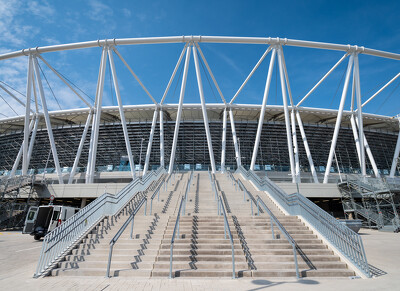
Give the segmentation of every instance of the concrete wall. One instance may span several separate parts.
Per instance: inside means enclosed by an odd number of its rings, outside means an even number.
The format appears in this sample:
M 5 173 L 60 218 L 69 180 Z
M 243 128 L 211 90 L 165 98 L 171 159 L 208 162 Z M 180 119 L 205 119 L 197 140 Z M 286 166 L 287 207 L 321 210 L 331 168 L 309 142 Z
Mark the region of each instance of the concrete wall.
M 342 197 L 336 184 L 325 184 L 319 183 L 321 184 L 307 183 L 299 183 L 299 189 L 300 193 L 309 198 L 317 197 L 330 198 L 339 198 Z M 289 194 L 297 192 L 296 184 L 288 183 L 287 182 L 281 183 L 276 182 L 276 184 Z

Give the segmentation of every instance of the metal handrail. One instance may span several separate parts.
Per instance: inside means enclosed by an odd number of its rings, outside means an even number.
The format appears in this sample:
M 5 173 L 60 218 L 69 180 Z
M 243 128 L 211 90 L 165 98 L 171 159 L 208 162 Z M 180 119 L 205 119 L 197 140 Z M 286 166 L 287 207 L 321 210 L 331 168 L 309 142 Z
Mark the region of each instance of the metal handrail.
M 130 215 L 115 235 L 111 240 L 109 244 L 110 245 L 108 261 L 106 275 L 106 277 L 111 277 L 110 274 L 110 269 L 112 257 L 113 248 L 115 244 L 118 240 L 129 224 L 131 221 L 132 223 L 130 237 L 132 239 L 133 228 L 134 218 L 137 213 L 140 209 L 143 204 L 146 204 L 145 209 L 145 216 L 146 214 L 147 202 L 147 198 L 144 194 L 136 208 L 132 210 Z
M 150 216 L 152 213 L 152 208 L 153 200 L 158 193 L 158 200 L 159 202 L 160 191 L 162 186 L 165 185 L 166 181 L 166 180 L 165 176 L 164 178 L 160 184 L 158 185 L 156 189 L 152 195 L 150 199 L 151 200 L 150 207 Z
M 274 230 L 273 226 L 274 222 L 281 232 L 292 246 L 293 252 L 296 271 L 296 278 L 300 278 L 298 267 L 297 253 L 296 248 L 297 250 L 297 245 L 295 241 L 280 222 L 266 205 L 263 200 L 259 197 L 257 197 L 257 216 L 260 216 L 260 204 L 269 215 L 270 216 L 270 220 L 272 236 L 273 240 L 275 240 Z
M 246 193 L 251 205 L 251 213 L 252 217 L 254 215 L 253 208 L 253 201 L 256 204 L 254 197 L 249 193 L 247 189 L 244 185 L 242 181 L 239 179 L 238 178 L 239 189 L 240 187 L 243 191 L 243 200 L 245 203 L 246 197 Z
M 224 218 L 224 235 L 226 240 L 226 234 L 228 233 L 231 245 L 232 253 L 232 279 L 234 279 L 236 278 L 235 269 L 235 262 L 234 247 L 234 243 L 232 235 L 228 221 L 226 213 L 225 204 L 221 196 L 219 196 L 218 211 L 218 215 L 219 215 L 223 214 Z
M 151 171 L 144 178 L 137 177 L 116 195 L 105 193 L 89 204 L 52 231 L 47 234 L 44 238 L 41 251 L 34 278 L 37 278 L 49 272 L 52 266 L 56 263 L 77 243 L 106 216 L 114 216 L 121 212 L 137 194 L 136 193 L 146 190 L 154 180 L 165 172 L 165 169 L 160 167 L 156 172 Z
M 236 171 L 253 182 L 260 190 L 268 192 L 271 197 L 290 215 L 301 216 L 330 243 L 366 277 L 371 277 L 370 271 L 361 237 L 346 226 L 342 224 L 329 214 L 301 194 L 297 193 L 288 195 L 267 177 L 263 179 L 259 177 L 252 171 L 247 171 L 240 165 Z
M 170 252 L 170 265 L 169 278 L 172 279 L 172 272 L 173 254 L 173 248 L 175 240 L 175 236 L 177 232 L 177 237 L 179 240 L 179 228 L 180 218 L 182 206 L 185 200 L 183 196 L 182 196 L 179 208 L 178 213 L 175 224 L 173 234 L 171 239 Z

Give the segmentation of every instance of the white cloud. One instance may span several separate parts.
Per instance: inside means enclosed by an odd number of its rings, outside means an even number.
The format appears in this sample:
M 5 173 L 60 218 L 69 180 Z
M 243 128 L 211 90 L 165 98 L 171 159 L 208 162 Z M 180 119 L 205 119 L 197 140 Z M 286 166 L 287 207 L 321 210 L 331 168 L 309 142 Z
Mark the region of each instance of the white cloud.
M 90 11 L 89 9 L 88 14 L 91 19 L 96 21 L 107 22 L 108 20 L 107 18 L 113 15 L 113 11 L 112 8 L 98 0 L 91 0 L 90 2 L 89 0 L 89 5 Z
M 131 15 L 131 11 L 129 9 L 125 8 L 123 8 L 122 11 L 125 17 L 130 17 Z
M 51 22 L 52 18 L 51 17 L 55 15 L 55 10 L 47 1 L 43 1 L 40 3 L 36 1 L 28 1 L 27 10 L 32 14 L 39 17 Z

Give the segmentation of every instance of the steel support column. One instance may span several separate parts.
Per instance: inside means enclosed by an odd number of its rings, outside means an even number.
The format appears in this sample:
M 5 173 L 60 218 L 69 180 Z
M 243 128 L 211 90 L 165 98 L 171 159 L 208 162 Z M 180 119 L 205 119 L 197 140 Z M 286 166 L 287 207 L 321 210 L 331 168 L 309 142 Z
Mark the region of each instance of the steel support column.
M 282 49 L 280 46 L 278 49 L 278 61 L 280 78 L 282 95 L 284 111 L 287 140 L 287 141 L 289 156 L 292 179 L 292 182 L 295 183 L 296 181 L 295 172 L 295 168 L 293 152 L 292 136 L 291 129 L 289 113 L 288 107 L 287 96 L 283 65 L 282 56 Z
M 298 147 L 297 138 L 296 124 L 294 108 L 292 108 L 291 113 L 291 126 L 292 132 L 293 144 L 295 163 L 295 176 L 296 182 L 301 182 L 300 175 L 299 155 L 299 151 Z
M 152 124 L 149 139 L 146 154 L 145 163 L 143 172 L 143 176 L 145 176 L 146 175 L 148 170 L 151 152 L 153 139 L 155 129 L 157 121 L 158 113 L 158 108 L 154 109 Z
M 348 65 L 347 68 L 345 80 L 340 103 L 334 131 L 333 137 L 330 150 L 328 159 L 323 183 L 327 183 L 334 154 L 337 140 L 340 128 L 342 116 L 349 84 L 349 80 L 350 78 L 354 55 L 352 54 L 349 59 Z
M 235 158 L 237 163 L 237 167 L 241 166 L 241 157 L 239 151 L 237 137 L 236 130 L 235 126 L 233 113 L 232 108 L 229 108 L 229 113 L 231 128 L 232 132 L 232 136 L 235 150 Z
M 350 118 L 350 121 L 352 129 L 354 140 L 356 145 L 356 149 L 358 157 L 358 161 L 361 166 L 360 148 L 359 138 L 358 135 L 357 131 L 357 127 L 353 113 Z
M 400 152 L 400 130 L 398 136 L 398 137 L 396 145 L 392 162 L 391 169 L 389 177 L 393 178 L 395 174 L 397 164 L 397 160 L 399 156 Z M 400 124 L 400 117 L 399 119 L 399 126 Z
M 223 121 L 222 138 L 222 142 L 221 161 L 221 172 L 224 173 L 225 171 L 225 165 L 226 147 L 226 136 L 227 118 L 227 109 L 225 108 L 223 112 Z
M 46 100 L 41 79 L 40 72 L 38 65 L 38 62 L 36 57 L 34 57 L 33 60 L 34 69 L 37 83 L 41 100 L 42 106 L 43 111 L 46 125 L 50 143 L 54 162 L 59 181 L 60 184 L 63 184 L 62 172 L 61 171 L 56 147 L 53 134 L 50 118 L 48 112 Z
M 30 140 L 30 142 L 28 152 L 28 161 L 27 159 L 28 167 L 29 167 L 30 162 L 32 155 L 32 153 L 35 141 L 36 136 L 39 123 L 40 119 L 39 115 L 37 114 L 35 117 L 35 122 L 34 126 Z
M 380 176 L 375 160 L 373 156 L 370 148 L 364 133 L 364 142 L 365 150 L 369 159 L 375 175 L 375 177 L 380 178 Z M 358 120 L 356 120 L 356 123 L 358 127 Z M 358 136 L 357 134 L 357 138 L 358 140 Z
M 199 93 L 200 97 L 203 116 L 207 140 L 212 173 L 215 174 L 216 171 L 214 154 L 213 150 L 212 141 L 209 125 L 207 112 L 204 95 L 201 77 L 201 74 L 199 66 L 199 62 L 197 54 L 197 50 L 195 46 L 192 47 L 192 48 L 195 66 L 196 75 L 197 79 Z
M 357 109 L 357 115 L 359 135 L 360 150 L 361 170 L 362 177 L 366 176 L 365 150 L 364 143 L 363 119 L 362 114 L 362 106 L 361 95 L 360 80 L 359 67 L 358 54 L 355 54 L 354 59 L 354 65 L 353 74 L 355 74 L 356 95 Z
M 125 143 L 129 161 L 132 178 L 135 178 L 135 166 L 130 143 L 129 134 L 127 129 L 127 125 L 125 117 L 124 112 L 121 95 L 120 94 L 118 79 L 116 73 L 113 56 L 112 51 L 109 47 L 108 49 L 108 53 L 110 66 L 116 95 L 120 116 L 122 126 L 124 135 Z
M 189 45 L 186 49 L 186 55 L 184 67 L 183 77 L 181 85 L 180 96 L 178 107 L 178 111 L 177 113 L 175 127 L 173 141 L 168 172 L 170 175 L 173 171 L 174 163 L 178 138 L 179 132 L 180 123 L 182 112 L 183 102 L 186 86 L 187 77 L 190 58 L 190 47 Z
M 23 150 L 25 141 L 23 140 L 19 151 L 14 162 L 12 169 L 10 173 L 10 177 L 14 177 L 15 175 L 15 173 L 19 165 L 21 158 L 23 154 Z M 35 121 L 33 120 L 32 119 L 29 125 L 29 136 L 31 132 L 34 124 L 35 124 Z
M 84 129 L 76 155 L 72 169 L 69 177 L 68 184 L 71 184 L 75 175 L 77 169 L 81 154 L 87 134 L 90 123 L 92 121 L 93 111 L 91 110 L 90 109 Z
M 301 118 L 301 117 L 298 110 L 296 112 L 297 122 L 299 126 L 300 131 L 305 149 L 308 160 L 313 178 L 314 179 L 314 183 L 319 183 L 312 158 L 311 151 L 310 151 L 308 143 Z
M 90 147 L 87 172 L 86 175 L 86 183 L 93 183 L 95 170 L 97 150 L 98 136 L 100 122 L 102 103 L 105 73 L 106 68 L 107 54 L 107 48 L 103 46 L 101 59 L 98 79 L 96 91 L 94 114 L 93 118 L 92 127 Z
M 160 117 L 159 115 L 160 123 L 160 163 L 161 167 L 165 167 L 164 150 L 164 124 L 163 111 L 161 107 L 160 112 Z
M 31 108 L 30 110 L 31 96 L 32 84 L 33 80 L 32 75 L 33 65 L 32 63 L 33 59 L 32 55 L 29 55 L 28 60 L 27 84 L 26 95 L 25 113 L 24 128 L 24 133 L 23 154 L 22 171 L 22 175 L 26 175 L 27 174 L 28 166 L 28 153 L 29 137 L 30 133 L 29 126 L 30 114 Z
M 255 140 L 250 168 L 250 170 L 254 170 L 254 168 L 258 152 L 259 144 L 263 126 L 266 107 L 272 76 L 276 53 L 276 48 L 272 49 L 272 50 L 270 62 L 268 72 L 263 98 L 258 125 L 257 132 Z

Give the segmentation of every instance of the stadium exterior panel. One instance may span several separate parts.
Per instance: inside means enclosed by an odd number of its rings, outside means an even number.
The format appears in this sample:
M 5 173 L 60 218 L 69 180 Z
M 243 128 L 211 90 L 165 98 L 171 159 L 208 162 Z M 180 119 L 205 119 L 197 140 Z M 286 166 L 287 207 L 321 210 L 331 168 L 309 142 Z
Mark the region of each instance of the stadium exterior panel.
M 210 161 L 205 128 L 202 119 L 200 104 L 186 104 L 184 108 L 179 134 L 175 164 L 182 169 L 207 170 L 210 166 Z M 261 135 L 255 170 L 290 172 L 290 163 L 286 138 L 283 107 L 274 106 L 267 108 Z M 97 166 L 96 171 L 130 171 L 118 107 L 104 108 L 99 132 Z M 53 132 L 61 167 L 66 175 L 71 171 L 88 114 L 86 110 L 72 111 L 65 110 L 49 113 L 53 126 Z M 335 111 L 313 108 L 303 108 L 300 113 L 315 167 L 317 172 L 324 172 L 334 129 Z M 364 132 L 380 174 L 389 175 L 397 139 L 397 120 L 379 115 L 364 115 Z M 135 165 L 143 166 L 151 129 L 154 106 L 150 105 L 126 107 L 125 116 Z M 259 105 L 236 105 L 233 109 L 237 137 L 243 166 L 249 169 L 254 145 L 254 138 L 257 133 Z M 346 113 L 341 124 L 336 152 L 338 163 L 333 163 L 331 172 L 338 172 L 337 164 L 341 173 L 359 174 L 361 170 L 357 156 L 356 146 L 349 118 L 352 114 Z M 23 132 L 20 128 L 23 117 L 0 121 L 0 131 L 2 131 L 0 142 L 0 157 L 1 173 L 6 175 L 11 171 L 23 140 Z M 38 126 L 30 167 L 32 173 L 54 172 L 54 162 L 44 121 L 41 121 Z M 214 154 L 218 170 L 221 170 L 222 133 L 224 104 L 209 104 L 207 110 Z M 166 105 L 163 114 L 167 117 L 164 123 L 165 163 L 169 165 L 169 160 L 173 139 L 177 105 Z M 228 122 L 226 136 L 226 166 L 233 171 L 237 166 L 231 128 Z M 158 120 L 155 130 L 149 164 L 149 168 L 158 168 L 160 164 L 160 133 Z M 301 172 L 311 172 L 303 142 L 299 142 L 299 160 Z M 89 137 L 85 142 L 78 165 L 80 173 L 85 171 L 89 150 Z M 373 175 L 373 169 L 369 160 L 366 161 L 368 175 Z M 296 135 L 301 136 L 299 128 Z M 16 173 L 20 173 L 20 167 Z

